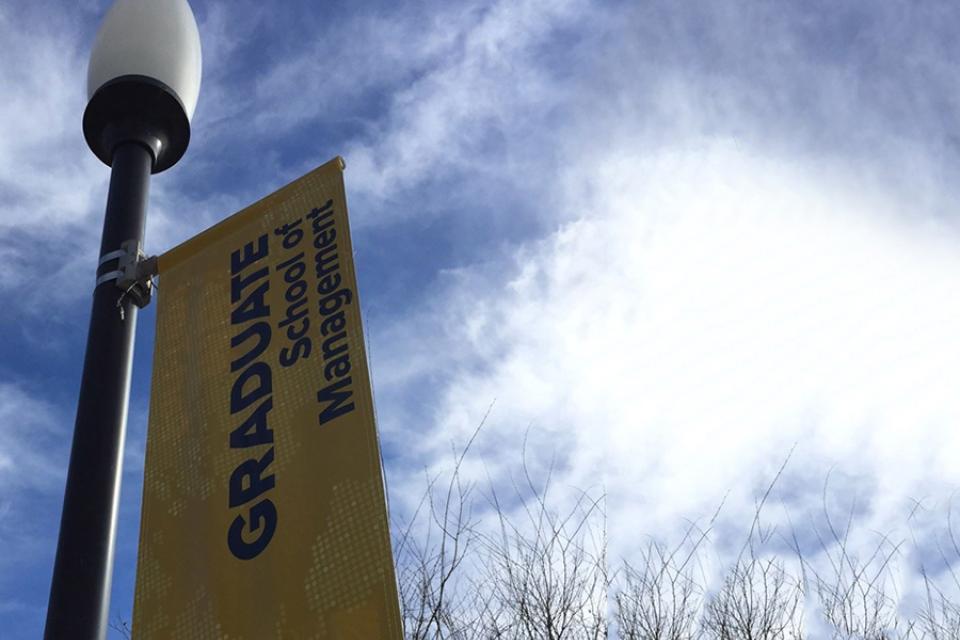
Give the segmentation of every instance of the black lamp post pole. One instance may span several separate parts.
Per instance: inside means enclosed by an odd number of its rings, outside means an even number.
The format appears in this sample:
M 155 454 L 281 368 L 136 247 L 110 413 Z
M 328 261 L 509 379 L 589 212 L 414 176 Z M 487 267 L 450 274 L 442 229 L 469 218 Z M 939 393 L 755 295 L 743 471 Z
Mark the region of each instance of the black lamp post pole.
M 169 169 L 184 155 L 190 140 L 190 120 L 199 90 L 201 70 L 200 41 L 195 19 L 187 0 L 126 0 L 114 2 L 103 21 L 92 50 L 87 77 L 89 99 L 83 115 L 83 133 L 88 146 L 99 159 L 112 168 L 92 308 L 44 636 L 46 640 L 104 640 L 108 626 L 116 528 L 137 313 L 150 299 L 150 278 L 156 268 L 156 260 L 141 260 L 150 175 Z
M 98 283 L 95 288 L 57 550 L 44 635 L 46 640 L 103 640 L 107 630 L 116 525 L 137 308 L 130 296 L 123 296 L 115 278 Z M 107 256 L 120 249 L 122 243 L 132 240 L 142 244 L 149 181 L 154 161 L 152 151 L 139 142 L 129 141 L 115 146 L 100 255 Z M 118 269 L 119 257 L 102 261 L 97 270 L 98 277 Z

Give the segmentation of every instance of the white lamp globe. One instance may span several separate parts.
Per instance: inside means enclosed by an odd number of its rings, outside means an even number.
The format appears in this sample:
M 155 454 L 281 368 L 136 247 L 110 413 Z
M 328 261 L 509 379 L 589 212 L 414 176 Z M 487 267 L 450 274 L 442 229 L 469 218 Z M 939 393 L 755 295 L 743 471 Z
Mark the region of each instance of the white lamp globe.
M 152 173 L 158 173 L 174 165 L 184 154 L 190 140 L 190 124 L 198 99 L 201 77 L 201 47 L 196 21 L 187 0 L 116 0 L 105 17 L 93 46 L 88 71 L 88 104 L 83 117 L 84 135 L 92 151 L 106 164 L 112 166 L 115 151 L 122 143 L 133 142 L 147 146 L 153 157 Z
M 92 50 L 88 71 L 88 98 L 92 98 L 98 89 L 111 80 L 125 76 L 144 76 L 159 81 L 172 90 L 181 103 L 188 119 L 192 119 L 200 89 L 202 60 L 199 33 L 193 13 L 187 0 L 116 0 L 101 25 Z

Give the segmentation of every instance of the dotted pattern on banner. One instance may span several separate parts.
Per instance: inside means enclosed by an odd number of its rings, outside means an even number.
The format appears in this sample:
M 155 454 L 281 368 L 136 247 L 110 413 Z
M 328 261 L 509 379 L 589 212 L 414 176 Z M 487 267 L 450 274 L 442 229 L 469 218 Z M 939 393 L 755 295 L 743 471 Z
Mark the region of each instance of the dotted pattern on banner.
M 357 555 L 356 549 L 375 549 L 381 541 L 383 525 L 379 519 L 368 517 L 372 510 L 361 507 L 371 503 L 377 493 L 370 483 L 341 483 L 334 490 L 331 513 L 327 528 L 318 535 L 312 549 L 312 566 L 305 586 L 311 609 L 319 613 L 331 608 L 342 609 L 365 603 L 370 599 L 372 591 L 382 585 L 383 575 L 382 567 L 375 555 Z M 355 578 L 358 574 L 362 576 L 359 582 Z
M 217 621 L 214 611 L 206 590 L 201 584 L 196 590 L 183 616 L 180 616 L 174 629 L 174 637 L 180 640 L 220 640 L 225 637 L 221 632 L 221 627 Z
M 138 579 L 149 585 L 161 599 L 168 593 L 172 585 L 172 581 L 161 569 L 159 561 L 155 558 L 145 558 L 140 561 L 138 568 Z M 159 630 L 166 626 L 168 621 L 164 615 L 157 615 L 143 621 L 137 625 L 137 631 L 146 636 L 156 636 Z M 135 605 L 138 609 L 143 606 L 142 598 L 143 590 L 138 589 L 135 598 Z

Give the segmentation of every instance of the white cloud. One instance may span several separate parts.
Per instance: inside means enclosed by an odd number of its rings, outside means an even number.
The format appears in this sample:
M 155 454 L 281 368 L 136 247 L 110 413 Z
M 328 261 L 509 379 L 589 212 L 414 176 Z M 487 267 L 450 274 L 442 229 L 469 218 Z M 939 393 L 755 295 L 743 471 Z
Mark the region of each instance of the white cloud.
M 945 498 L 960 481 L 956 466 L 960 348 L 954 334 L 960 323 L 960 234 L 913 206 L 894 189 L 864 193 L 855 175 L 805 168 L 725 142 L 704 140 L 700 145 L 659 155 L 613 150 L 605 161 L 569 174 L 567 194 L 590 193 L 591 200 L 566 199 L 579 218 L 540 240 L 523 244 L 506 274 L 493 265 L 478 265 L 450 275 L 430 309 L 374 339 L 379 368 L 392 374 L 377 384 L 414 392 L 429 382 L 438 397 L 430 429 L 389 419 L 393 409 L 380 409 L 388 442 L 407 442 L 405 461 L 438 469 L 449 464 L 449 441 L 464 442 L 494 397 L 497 404 L 477 450 L 500 483 L 516 464 L 523 432 L 533 424 L 530 452 L 540 465 L 556 452 L 561 462 L 557 486 L 607 489 L 611 549 L 627 554 L 648 535 L 669 539 L 688 518 L 707 517 L 729 491 L 724 521 L 748 527 L 755 500 L 796 442 L 797 447 L 780 490 L 797 522 L 818 513 L 824 478 L 835 467 L 830 495 L 843 507 L 857 491 L 864 533 L 905 528 L 911 498 L 927 497 L 945 519 Z M 402 494 L 414 495 L 420 477 L 406 477 L 400 463 L 390 475 Z
M 62 479 L 64 470 L 50 461 L 57 454 L 69 444 L 64 442 L 58 447 L 55 442 L 62 439 L 68 431 L 57 423 L 52 407 L 19 387 L 10 383 L 0 383 L 0 488 L 0 502 L 12 500 L 22 489 L 48 489 Z
M 420 496 L 422 477 L 409 468 L 448 466 L 450 441 L 463 442 L 495 398 L 496 406 L 476 450 L 498 482 L 516 467 L 523 433 L 531 426 L 529 452 L 541 467 L 555 451 L 560 457 L 558 486 L 607 489 L 612 545 L 627 553 L 642 533 L 668 537 L 682 518 L 708 515 L 729 489 L 728 524 L 740 522 L 795 442 L 796 450 L 778 495 L 798 514 L 819 510 L 821 484 L 832 467 L 837 509 L 859 497 L 866 530 L 902 527 L 912 498 L 923 499 L 926 520 L 913 522 L 919 537 L 934 529 L 957 482 L 958 356 L 960 239 L 954 220 L 956 61 L 949 43 L 955 18 L 891 3 L 813 10 L 731 3 L 611 3 L 603 8 L 572 0 L 527 0 L 520 2 L 467 2 L 356 14 L 345 22 L 319 24 L 309 39 L 277 40 L 269 9 L 206 7 L 200 14 L 207 66 L 190 162 L 154 182 L 148 249 L 161 251 L 278 186 L 291 163 L 316 164 L 315 149 L 289 151 L 273 140 L 317 122 L 344 124 L 349 193 L 359 227 L 430 217 L 419 205 L 462 217 L 486 214 L 499 223 L 472 227 L 487 259 L 437 273 L 415 314 L 369 317 L 384 436 L 396 455 L 388 469 L 396 507 Z M 81 139 L 86 41 L 67 18 L 39 21 L 26 33 L 11 10 L 0 7 L 0 86 L 15 87 L 0 106 L 0 292 L 27 291 L 16 307 L 75 315 L 86 302 L 109 171 L 94 159 Z M 59 479 L 36 443 L 54 432 L 50 409 L 13 385 L 0 385 L 0 484 Z M 182 189 L 187 170 L 202 176 L 225 157 L 247 154 L 256 168 L 253 182 Z M 250 58 L 249 40 L 274 37 L 262 60 Z M 501 192 L 511 187 L 524 215 Z M 482 479 L 482 464 L 467 470 Z
M 523 2 L 500 2 L 475 11 L 461 12 L 459 21 L 434 21 L 425 41 L 434 43 L 413 59 L 426 59 L 423 72 L 393 94 L 388 115 L 346 149 L 354 189 L 360 199 L 370 198 L 376 203 L 435 178 L 466 173 L 475 187 L 485 179 L 524 181 L 522 161 L 539 156 L 531 140 L 540 138 L 545 117 L 557 106 L 565 103 L 573 87 L 563 85 L 551 77 L 549 54 L 542 49 L 563 29 L 582 16 L 583 3 L 569 0 L 531 0 Z M 421 25 L 408 25 L 407 42 L 416 42 Z M 391 216 L 412 215 L 416 208 L 390 209 Z
M 0 86 L 8 88 L 0 108 L 0 252 L 4 256 L 0 291 L 24 293 L 18 309 L 21 313 L 51 312 L 51 301 L 74 300 L 80 291 L 88 292 L 90 288 L 79 286 L 92 280 L 108 171 L 86 148 L 80 124 L 85 103 L 86 57 L 80 52 L 80 33 L 73 21 L 78 15 L 45 12 L 42 7 L 0 10 L 0 39 L 4 44 L 3 60 L 0 66 Z
M 70 430 L 58 420 L 59 415 L 51 405 L 16 384 L 4 382 L 0 384 L 0 543 L 8 552 L 0 556 L 0 567 L 7 571 L 20 564 L 34 562 L 52 552 L 51 544 L 55 544 L 56 526 L 46 520 L 57 512 L 51 497 L 56 496 L 62 491 L 66 470 L 64 464 L 70 444 Z M 0 604 L 13 592 L 4 593 L 0 588 Z
M 485 80 L 492 78 L 482 46 L 468 66 L 451 60 L 395 102 L 377 146 L 356 147 L 348 158 L 372 197 L 430 181 L 411 159 L 441 157 L 442 171 L 469 166 L 471 149 L 507 133 L 506 155 L 515 165 L 476 167 L 480 181 L 515 173 L 525 181 L 524 197 L 541 219 L 541 239 L 506 238 L 514 250 L 508 267 L 496 251 L 486 261 L 437 275 L 421 310 L 392 327 L 373 327 L 373 354 L 386 436 L 403 457 L 392 477 L 401 495 L 416 495 L 419 478 L 404 476 L 403 463 L 445 466 L 451 439 L 462 443 L 495 397 L 496 409 L 479 448 L 497 475 L 516 462 L 519 437 L 532 422 L 537 451 L 562 455 L 565 482 L 584 488 L 607 482 L 613 542 L 629 549 L 641 532 L 667 537 L 687 517 L 704 517 L 730 489 L 729 522 L 741 521 L 795 442 L 797 448 L 780 491 L 799 519 L 819 510 L 822 481 L 834 467 L 832 494 L 844 505 L 856 495 L 865 506 L 864 530 L 903 528 L 911 497 L 924 496 L 940 507 L 959 479 L 949 464 L 960 443 L 949 428 L 960 416 L 960 404 L 950 395 L 960 375 L 955 344 L 958 233 L 949 206 L 958 194 L 943 173 L 953 160 L 941 147 L 950 129 L 932 95 L 953 96 L 954 66 L 942 62 L 942 42 L 932 48 L 912 39 L 920 24 L 939 34 L 936 16 L 914 16 L 906 26 L 893 8 L 856 23 L 857 14 L 798 16 L 717 4 L 686 11 L 652 7 L 580 16 L 570 46 L 588 56 L 569 83 L 556 83 L 542 57 L 513 56 L 496 89 L 524 87 L 518 78 L 535 77 L 533 100 L 471 89 L 472 68 Z M 546 114 L 547 97 L 561 104 L 562 117 L 535 123 L 529 113 Z M 862 47 L 835 36 L 844 28 L 857 30 Z M 519 28 L 511 35 L 527 45 L 538 40 Z M 522 125 L 496 119 L 496 103 Z M 899 48 L 880 46 L 883 34 L 891 34 Z M 530 140 L 543 144 L 536 155 L 525 153 Z M 893 77 L 906 90 L 890 94 Z

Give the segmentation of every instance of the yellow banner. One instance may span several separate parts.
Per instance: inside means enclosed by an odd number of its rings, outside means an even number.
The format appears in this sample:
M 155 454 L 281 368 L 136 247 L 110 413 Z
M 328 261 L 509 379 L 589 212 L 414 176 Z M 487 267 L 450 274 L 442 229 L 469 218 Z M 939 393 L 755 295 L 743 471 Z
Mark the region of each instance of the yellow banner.
M 134 638 L 147 640 L 202 639 L 264 640 L 269 638 L 378 640 L 402 638 L 382 475 L 342 177 L 343 164 L 339 157 L 160 257 L 156 337 L 133 629 Z

